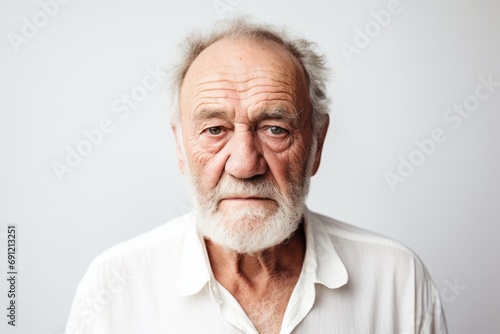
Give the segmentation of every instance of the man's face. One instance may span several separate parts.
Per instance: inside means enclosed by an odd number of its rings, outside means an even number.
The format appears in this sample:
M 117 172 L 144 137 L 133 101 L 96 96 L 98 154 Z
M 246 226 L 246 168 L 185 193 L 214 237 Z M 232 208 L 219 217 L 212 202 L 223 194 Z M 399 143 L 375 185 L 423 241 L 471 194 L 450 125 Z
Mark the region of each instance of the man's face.
M 230 249 L 243 253 L 253 253 L 280 243 L 290 236 L 299 225 L 311 174 L 315 173 L 319 165 L 320 149 L 313 138 L 312 121 L 306 77 L 297 60 L 281 46 L 272 42 L 262 44 L 246 41 L 221 40 L 208 47 L 195 59 L 188 71 L 182 85 L 179 100 L 181 129 L 174 127 L 174 131 L 182 131 L 182 136 L 177 132 L 179 165 L 188 178 L 193 191 L 199 229 L 207 238 Z

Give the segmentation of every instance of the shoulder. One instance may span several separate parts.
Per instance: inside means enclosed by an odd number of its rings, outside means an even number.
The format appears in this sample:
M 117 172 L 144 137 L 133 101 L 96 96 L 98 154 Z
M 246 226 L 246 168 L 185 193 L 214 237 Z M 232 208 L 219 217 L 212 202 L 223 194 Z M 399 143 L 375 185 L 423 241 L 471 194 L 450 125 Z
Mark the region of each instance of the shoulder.
M 182 239 L 182 237 L 188 227 L 192 222 L 192 214 L 188 213 L 163 224 L 156 228 L 128 240 L 122 242 L 111 247 L 96 257 L 92 262 L 89 269 L 122 258 L 131 258 L 152 252 L 160 247 L 174 248 Z
M 154 229 L 126 241 L 120 243 L 111 247 L 99 255 L 91 262 L 78 286 L 77 291 L 93 290 L 108 286 L 112 277 L 141 277 L 147 274 L 152 274 L 165 276 L 165 272 L 170 268 L 175 268 L 182 248 L 182 243 L 187 230 L 194 224 L 192 214 L 186 214 L 170 221 Z
M 314 225 L 313 230 L 316 235 L 321 234 L 326 235 L 332 244 L 347 272 L 348 278 L 347 284 L 343 288 L 343 293 L 349 296 L 349 303 L 356 305 L 357 300 L 364 309 L 372 307 L 374 314 L 385 308 L 391 310 L 387 315 L 388 323 L 398 320 L 400 329 L 413 328 L 420 333 L 446 333 L 446 323 L 439 294 L 424 264 L 415 252 L 403 244 L 385 236 L 341 222 L 337 220 L 317 213 L 308 212 L 309 222 Z
M 175 278 L 173 274 L 178 263 L 184 237 L 194 222 L 192 214 L 188 214 L 172 220 L 150 231 L 116 245 L 103 252 L 92 261 L 78 285 L 68 319 L 68 326 L 74 329 L 67 332 L 72 333 L 95 333 L 98 326 L 107 326 L 112 320 L 112 313 L 126 305 L 132 305 L 132 301 L 141 301 L 148 290 L 143 288 L 147 285 L 161 288 L 164 296 L 169 294 Z
M 315 220 L 320 222 L 325 233 L 329 235 L 332 239 L 338 243 L 349 244 L 353 247 L 355 246 L 360 249 L 369 248 L 372 250 L 387 250 L 413 257 L 417 256 L 410 248 L 399 242 L 383 235 L 345 223 L 330 217 L 314 212 L 309 212 L 313 225 Z
M 350 278 L 357 275 L 361 278 L 367 275 L 383 278 L 388 276 L 397 277 L 402 280 L 410 279 L 417 284 L 423 284 L 431 279 L 425 266 L 417 254 L 411 249 L 402 243 L 385 236 L 334 219 L 314 212 L 309 212 L 310 222 L 320 227 L 313 229 L 318 233 L 323 233 L 328 235 L 335 249 L 346 268 L 349 274 Z

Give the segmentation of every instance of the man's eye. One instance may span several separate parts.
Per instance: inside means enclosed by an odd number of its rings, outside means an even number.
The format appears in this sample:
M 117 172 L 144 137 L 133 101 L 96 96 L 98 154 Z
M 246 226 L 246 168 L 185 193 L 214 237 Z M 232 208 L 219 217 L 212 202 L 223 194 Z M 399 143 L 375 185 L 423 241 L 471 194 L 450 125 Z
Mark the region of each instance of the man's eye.
M 222 132 L 222 128 L 220 127 L 211 127 L 205 130 L 207 131 L 207 132 L 212 135 L 217 135 L 221 133 Z
M 274 135 L 278 135 L 283 134 L 286 130 L 280 127 L 276 126 L 271 126 L 269 129 L 272 134 Z

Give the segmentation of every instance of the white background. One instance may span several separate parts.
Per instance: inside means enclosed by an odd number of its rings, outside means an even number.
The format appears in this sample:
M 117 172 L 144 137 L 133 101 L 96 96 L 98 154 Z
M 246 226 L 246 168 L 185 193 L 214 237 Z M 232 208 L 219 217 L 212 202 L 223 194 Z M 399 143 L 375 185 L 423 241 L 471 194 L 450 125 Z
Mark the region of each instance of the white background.
M 313 179 L 309 207 L 337 219 L 381 233 L 404 243 L 421 255 L 444 298 L 450 334 L 500 333 L 500 260 L 500 189 L 500 115 L 500 86 L 456 129 L 442 119 L 447 109 L 473 95 L 480 76 L 500 82 L 500 6 L 498 1 L 462 1 L 401 0 L 402 11 L 348 61 L 339 47 L 343 42 L 353 45 L 357 27 L 361 30 L 374 19 L 370 11 L 386 9 L 390 1 L 304 1 L 222 0 L 233 8 L 219 14 L 212 1 L 162 1 L 74 0 L 61 6 L 45 23 L 42 14 L 38 32 L 15 48 L 8 38 L 14 34 L 21 36 L 25 17 L 30 21 L 42 10 L 37 0 L 0 2 L 0 94 L 0 268 L 6 272 L 6 233 L 8 224 L 18 224 L 18 326 L 14 329 L 6 325 L 7 285 L 4 278 L 0 284 L 1 333 L 62 333 L 77 284 L 92 259 L 108 247 L 153 228 L 187 211 L 190 201 L 176 164 L 173 136 L 169 127 L 169 108 L 166 80 L 123 119 L 111 109 L 112 104 L 141 84 L 148 67 L 167 69 L 176 57 L 176 45 L 191 28 L 207 28 L 223 15 L 250 14 L 259 20 L 290 27 L 292 31 L 316 41 L 328 58 L 334 73 L 328 87 L 333 100 L 331 122 L 320 171 Z M 442 128 L 447 138 L 392 192 L 383 174 L 397 171 L 400 155 L 407 159 L 418 147 L 414 141 L 429 138 L 434 128 Z M 81 131 L 94 129 L 107 117 L 115 127 L 72 172 L 64 173 L 60 183 L 52 167 L 53 162 L 65 163 L 68 146 L 73 149 L 85 139 Z

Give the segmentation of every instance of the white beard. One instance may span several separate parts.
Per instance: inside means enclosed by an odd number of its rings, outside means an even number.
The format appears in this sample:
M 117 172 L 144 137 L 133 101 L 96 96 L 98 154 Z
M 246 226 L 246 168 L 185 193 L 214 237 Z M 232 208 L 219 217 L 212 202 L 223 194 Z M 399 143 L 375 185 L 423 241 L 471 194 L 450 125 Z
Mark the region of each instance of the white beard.
M 189 166 L 186 166 L 188 184 L 192 194 L 196 216 L 197 227 L 202 235 L 216 244 L 234 252 L 253 254 L 287 241 L 298 228 L 305 209 L 305 200 L 309 191 L 310 177 L 316 150 L 312 149 L 311 153 L 307 160 L 306 165 L 298 182 L 294 183 L 290 181 L 288 185 L 290 194 L 286 196 L 280 190 L 278 186 L 263 178 L 257 177 L 253 179 L 238 179 L 230 176 L 222 178 L 214 189 L 206 191 L 200 181 L 204 176 L 198 176 L 197 180 L 194 179 Z M 229 214 L 222 212 L 218 209 L 220 200 L 227 197 L 252 197 L 250 196 L 273 199 L 275 208 L 271 208 L 267 205 L 257 206 L 239 206 Z M 316 149 L 316 143 L 314 139 L 312 147 Z

